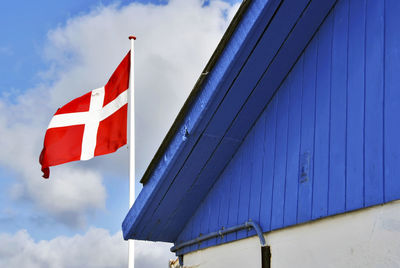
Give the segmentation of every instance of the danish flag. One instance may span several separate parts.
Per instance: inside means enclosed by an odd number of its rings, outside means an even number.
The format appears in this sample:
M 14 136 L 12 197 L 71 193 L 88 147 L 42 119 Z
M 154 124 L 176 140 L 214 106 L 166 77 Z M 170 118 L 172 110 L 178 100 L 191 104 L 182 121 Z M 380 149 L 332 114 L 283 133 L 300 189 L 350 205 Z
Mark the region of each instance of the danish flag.
M 119 148 L 127 143 L 127 114 L 130 61 L 130 52 L 128 52 L 111 77 L 105 86 L 94 90 L 80 97 L 73 100 L 57 110 L 50 122 L 44 138 L 44 146 L 39 158 L 44 178 L 49 178 L 50 171 L 49 167 L 72 161 L 83 160 L 87 160 L 97 156 L 114 152 Z

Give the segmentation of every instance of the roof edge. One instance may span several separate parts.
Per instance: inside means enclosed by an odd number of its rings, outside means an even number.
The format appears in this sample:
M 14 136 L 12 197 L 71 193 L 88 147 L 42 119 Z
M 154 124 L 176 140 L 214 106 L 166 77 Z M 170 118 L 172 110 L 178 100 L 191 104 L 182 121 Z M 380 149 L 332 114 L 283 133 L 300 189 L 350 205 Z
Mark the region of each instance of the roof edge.
M 168 169 L 176 162 L 180 160 L 176 157 L 186 149 L 193 146 L 195 133 L 204 118 L 204 114 L 208 109 L 210 98 L 214 95 L 220 81 L 232 67 L 232 61 L 237 60 L 243 52 L 245 40 L 248 39 L 258 21 L 259 17 L 265 10 L 270 8 L 275 10 L 277 6 L 282 0 L 245 0 L 240 7 L 229 26 L 223 37 L 203 71 L 206 75 L 201 75 L 162 143 L 142 177 L 143 188 L 139 194 L 134 204 L 130 209 L 122 224 L 122 227 L 124 239 L 130 239 L 136 226 L 139 224 L 146 210 L 151 209 L 151 203 L 158 194 L 166 173 L 172 171 Z M 187 130 L 191 135 L 186 135 Z
M 230 40 L 236 29 L 252 0 L 244 0 L 236 13 L 223 36 L 205 67 L 196 82 L 192 90 L 178 114 L 173 123 L 151 161 L 141 179 L 139 183 L 145 184 L 150 179 L 151 175 L 162 157 L 165 153 L 169 145 L 173 138 L 177 133 L 182 123 L 186 117 L 187 113 L 190 109 L 192 103 L 196 100 L 208 73 L 212 70 L 226 46 Z

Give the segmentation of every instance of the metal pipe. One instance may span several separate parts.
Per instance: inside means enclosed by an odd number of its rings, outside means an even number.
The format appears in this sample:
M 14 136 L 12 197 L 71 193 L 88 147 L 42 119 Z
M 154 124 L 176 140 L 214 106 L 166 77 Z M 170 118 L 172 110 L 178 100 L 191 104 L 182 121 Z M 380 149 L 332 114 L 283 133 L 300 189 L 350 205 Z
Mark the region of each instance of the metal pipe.
M 210 233 L 209 234 L 200 236 L 196 238 L 171 247 L 171 252 L 175 252 L 185 247 L 193 245 L 212 238 L 214 237 L 223 236 L 226 234 L 234 232 L 243 229 L 249 228 L 253 228 L 256 232 L 259 238 L 261 246 L 265 248 L 266 244 L 262 231 L 258 224 L 250 220 L 243 224 L 225 229 L 223 228 L 218 231 Z
M 246 221 L 246 224 L 252 227 L 256 232 L 260 240 L 260 243 L 262 247 L 268 246 L 267 245 L 265 239 L 263 235 L 263 233 L 259 225 L 256 223 L 252 221 L 248 221 L 247 223 Z

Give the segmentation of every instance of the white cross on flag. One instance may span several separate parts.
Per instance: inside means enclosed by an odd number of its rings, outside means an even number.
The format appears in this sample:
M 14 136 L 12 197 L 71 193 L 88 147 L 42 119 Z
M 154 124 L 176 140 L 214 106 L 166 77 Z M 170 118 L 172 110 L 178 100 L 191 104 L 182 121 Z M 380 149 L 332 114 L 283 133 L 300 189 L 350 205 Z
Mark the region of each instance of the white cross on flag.
M 118 66 L 105 86 L 94 90 L 80 97 L 73 100 L 57 110 L 50 123 L 46 132 L 44 142 L 44 146 L 39 159 L 42 168 L 44 179 L 49 177 L 49 167 L 72 161 L 81 160 L 87 160 L 96 156 L 114 152 L 119 148 L 127 143 L 127 111 L 130 63 L 130 51 Z

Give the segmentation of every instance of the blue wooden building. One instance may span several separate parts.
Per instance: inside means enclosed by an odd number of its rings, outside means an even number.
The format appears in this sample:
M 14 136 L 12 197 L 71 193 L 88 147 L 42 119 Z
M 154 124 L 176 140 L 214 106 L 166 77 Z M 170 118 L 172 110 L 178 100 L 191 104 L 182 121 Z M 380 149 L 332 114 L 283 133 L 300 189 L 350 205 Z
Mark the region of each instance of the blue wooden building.
M 173 250 L 186 266 L 186 256 L 202 250 L 216 248 L 253 238 L 257 247 L 262 247 L 260 264 L 267 267 L 271 253 L 274 261 L 274 243 L 279 245 L 279 236 L 274 242 L 268 241 L 269 234 L 289 230 L 293 238 L 297 228 L 315 228 L 328 231 L 342 224 L 344 232 L 339 244 L 346 248 L 346 238 L 368 224 L 363 215 L 370 215 L 377 223 L 387 216 L 390 220 L 382 221 L 383 231 L 392 230 L 388 237 L 400 239 L 400 224 L 396 226 L 393 221 L 400 223 L 400 205 L 393 201 L 400 198 L 400 0 L 248 0 L 243 3 L 141 180 L 144 187 L 123 223 L 124 239 L 131 239 L 173 242 Z M 400 259 L 384 252 L 380 260 L 370 260 L 371 265 L 387 259 L 400 266 Z M 351 246 L 361 258 L 370 251 Z M 400 252 L 400 244 L 392 243 L 391 249 Z M 332 220 L 334 225 L 316 226 Z M 306 246 L 303 240 L 296 249 Z M 357 223 L 350 222 L 357 217 L 361 217 Z M 366 231 L 360 237 L 373 234 Z M 380 248 L 380 238 L 374 236 Z M 329 243 L 334 243 L 335 237 L 330 237 Z M 373 249 L 376 255 L 381 249 Z

